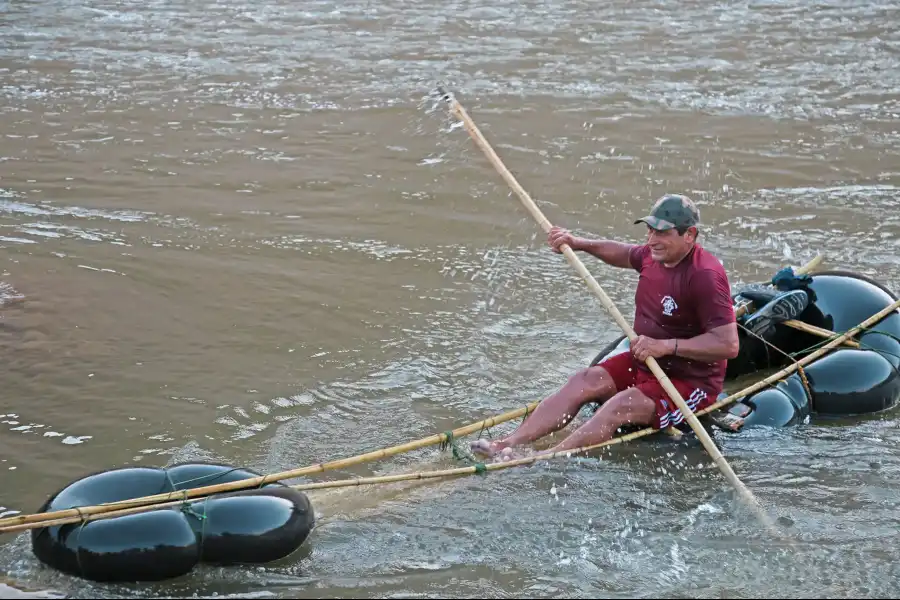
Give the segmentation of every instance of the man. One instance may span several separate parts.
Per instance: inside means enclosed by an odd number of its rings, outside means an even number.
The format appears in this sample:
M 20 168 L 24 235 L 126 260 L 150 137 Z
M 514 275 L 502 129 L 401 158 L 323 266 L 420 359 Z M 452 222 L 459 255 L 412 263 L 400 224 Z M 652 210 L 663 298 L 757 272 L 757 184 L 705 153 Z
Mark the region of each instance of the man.
M 720 261 L 697 242 L 699 211 L 689 197 L 668 193 L 655 202 L 649 215 L 634 222 L 648 225 L 647 243 L 636 245 L 609 240 L 593 240 L 575 237 L 560 227 L 552 228 L 548 236 L 549 245 L 560 254 L 562 244 L 592 255 L 610 265 L 639 271 L 639 280 L 635 297 L 634 329 L 637 336 L 628 352 L 616 355 L 574 374 L 563 387 L 543 401 L 511 435 L 490 443 L 485 440 L 473 441 L 472 450 L 492 456 L 498 453 L 508 456 L 512 447 L 529 443 L 567 425 L 587 402 L 602 403 L 592 418 L 551 450 L 559 451 L 592 445 L 610 439 L 618 428 L 627 424 L 646 425 L 661 428 L 682 424 L 684 417 L 644 362 L 649 357 L 655 357 L 690 409 L 696 412 L 714 403 L 723 386 L 727 359 L 737 356 L 739 349 L 738 333 L 728 278 Z

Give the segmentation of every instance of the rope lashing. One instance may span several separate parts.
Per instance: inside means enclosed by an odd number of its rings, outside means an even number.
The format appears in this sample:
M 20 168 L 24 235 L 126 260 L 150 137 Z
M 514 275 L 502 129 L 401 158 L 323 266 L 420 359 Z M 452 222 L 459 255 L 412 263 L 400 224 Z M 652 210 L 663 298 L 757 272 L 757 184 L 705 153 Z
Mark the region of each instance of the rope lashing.
M 742 324 L 738 322 L 738 326 L 750 335 L 762 341 L 767 348 L 770 347 L 785 356 L 793 362 L 795 366 L 802 384 L 809 405 L 813 407 L 813 394 L 803 367 L 795 357 L 746 327 Z M 770 384 L 774 387 L 778 382 L 773 382 Z M 779 381 L 785 381 L 785 378 Z
M 439 446 L 440 451 L 444 452 L 447 448 L 452 446 L 454 438 L 452 431 L 448 430 L 441 434 L 443 438 Z
M 813 394 L 806 374 L 804 368 L 798 364 L 797 371 L 805 392 L 810 406 L 814 406 L 813 398 Z
M 454 458 L 459 461 L 470 461 L 471 457 L 466 453 L 460 449 L 455 437 L 452 431 L 447 431 L 442 434 L 445 438 L 440 445 L 440 450 L 443 451 L 450 449 Z
M 79 573 L 83 576 L 85 576 L 85 571 L 82 562 L 81 555 L 82 547 L 80 541 L 81 534 L 89 521 L 82 519 L 78 527 L 78 532 L 76 538 L 76 547 L 75 549 L 76 561 Z M 81 517 L 81 510 L 75 507 L 79 514 Z

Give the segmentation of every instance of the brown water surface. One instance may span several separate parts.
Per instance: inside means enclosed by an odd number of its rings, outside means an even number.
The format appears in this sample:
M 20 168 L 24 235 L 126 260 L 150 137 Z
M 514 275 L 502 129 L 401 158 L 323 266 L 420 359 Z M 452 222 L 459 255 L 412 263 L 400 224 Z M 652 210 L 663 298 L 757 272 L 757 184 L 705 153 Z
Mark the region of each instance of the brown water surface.
M 643 230 L 632 223 L 663 191 L 687 192 L 699 202 L 707 229 L 701 240 L 725 262 L 733 288 L 825 252 L 828 266 L 858 270 L 897 290 L 900 279 L 900 99 L 900 8 L 895 2 L 497 1 L 331 1 L 248 3 L 234 0 L 0 1 L 0 383 L 0 513 L 33 512 L 50 493 L 83 474 L 124 465 L 163 465 L 182 460 L 219 460 L 271 472 L 403 442 L 509 410 L 547 395 L 620 332 L 564 258 L 547 250 L 543 233 L 465 133 L 429 94 L 440 84 L 452 89 L 550 220 L 585 234 L 639 241 Z M 748 597 L 891 596 L 899 584 L 897 535 L 900 456 L 896 413 L 718 437 L 724 454 L 743 481 L 800 543 L 789 552 L 759 530 L 700 449 L 632 444 L 601 460 L 559 462 L 396 490 L 359 490 L 312 495 L 324 521 L 301 553 L 265 568 L 202 568 L 178 581 L 149 585 L 102 586 L 54 573 L 33 558 L 27 534 L 4 537 L 0 571 L 29 589 L 58 590 L 72 597 L 238 596 L 249 597 Z M 432 448 L 350 470 L 362 474 L 454 466 L 451 455 Z M 634 274 L 585 262 L 626 316 L 633 312 Z

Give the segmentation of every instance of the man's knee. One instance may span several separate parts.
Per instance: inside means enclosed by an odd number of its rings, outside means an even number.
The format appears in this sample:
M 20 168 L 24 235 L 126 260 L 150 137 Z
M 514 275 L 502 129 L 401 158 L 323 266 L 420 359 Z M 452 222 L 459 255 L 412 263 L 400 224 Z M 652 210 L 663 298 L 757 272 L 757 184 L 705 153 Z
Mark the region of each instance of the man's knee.
M 617 393 L 608 400 L 606 404 L 607 410 L 612 413 L 619 415 L 625 420 L 629 422 L 652 422 L 656 414 L 656 403 L 638 388 L 634 387 Z
M 601 396 L 608 397 L 616 392 L 616 384 L 608 372 L 602 366 L 595 366 L 582 369 L 573 374 L 570 379 L 570 383 L 576 385 L 591 397 Z

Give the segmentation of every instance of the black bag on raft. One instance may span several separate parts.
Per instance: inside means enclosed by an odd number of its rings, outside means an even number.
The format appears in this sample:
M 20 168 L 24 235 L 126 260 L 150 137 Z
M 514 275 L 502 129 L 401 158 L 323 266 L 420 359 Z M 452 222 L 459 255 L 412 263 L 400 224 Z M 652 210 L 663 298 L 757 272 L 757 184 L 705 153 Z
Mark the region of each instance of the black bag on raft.
M 33 552 L 41 562 L 64 573 L 95 581 L 114 582 L 157 581 L 188 574 L 198 563 L 226 564 L 263 563 L 285 558 L 299 548 L 314 528 L 314 510 L 306 495 L 279 482 L 274 482 L 261 487 L 190 500 L 175 506 L 106 519 L 33 529 L 31 533 Z M 89 475 L 70 484 L 52 496 L 38 512 L 47 512 L 96 505 L 181 490 L 254 478 L 261 475 L 252 471 L 214 463 L 185 463 L 166 468 L 131 467 L 115 469 Z

